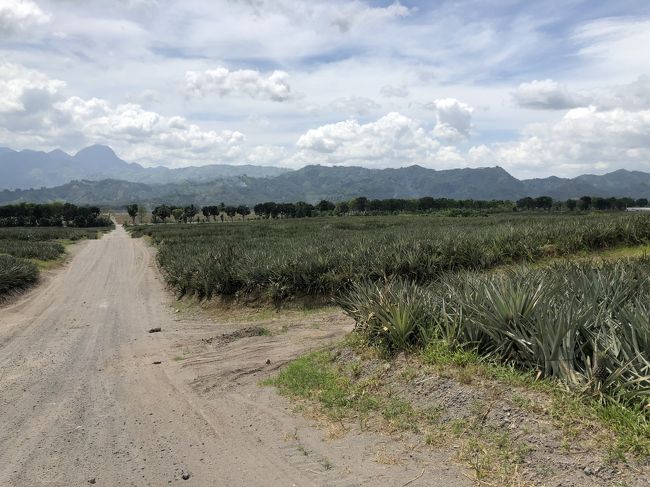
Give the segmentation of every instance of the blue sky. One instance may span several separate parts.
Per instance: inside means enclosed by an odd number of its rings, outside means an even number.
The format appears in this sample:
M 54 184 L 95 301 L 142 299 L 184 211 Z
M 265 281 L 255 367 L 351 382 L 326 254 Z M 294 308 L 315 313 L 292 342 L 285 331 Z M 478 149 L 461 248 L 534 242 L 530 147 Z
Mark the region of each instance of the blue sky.
M 645 52 L 650 41 L 650 3 L 645 1 L 495 1 L 227 0 L 216 1 L 118 0 L 0 0 L 0 146 L 74 152 L 91 143 L 109 144 L 122 158 L 148 165 L 186 166 L 214 163 L 278 165 L 296 168 L 307 164 L 354 165 L 382 168 L 416 164 L 437 169 L 501 165 L 517 177 L 601 173 L 622 168 L 650 170 L 650 57 Z

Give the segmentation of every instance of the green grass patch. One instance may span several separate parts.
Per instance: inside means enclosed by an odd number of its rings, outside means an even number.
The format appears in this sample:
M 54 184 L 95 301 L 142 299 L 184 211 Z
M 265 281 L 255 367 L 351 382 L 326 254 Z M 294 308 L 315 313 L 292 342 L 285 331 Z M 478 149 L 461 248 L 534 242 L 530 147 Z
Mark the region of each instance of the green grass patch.
M 437 340 L 429 342 L 419 354 L 420 358 L 425 364 L 432 365 L 439 365 L 443 366 L 452 365 L 463 367 L 472 364 L 478 364 L 480 360 L 478 354 L 473 351 L 465 349 L 461 347 L 452 347 L 445 343 Z
M 277 378 L 272 380 L 270 384 L 276 385 L 282 394 L 316 401 L 328 410 L 333 411 L 350 408 L 352 404 L 350 381 L 338 374 L 333 365 L 334 359 L 329 351 L 322 351 L 313 353 L 300 358 L 291 363 L 281 372 Z

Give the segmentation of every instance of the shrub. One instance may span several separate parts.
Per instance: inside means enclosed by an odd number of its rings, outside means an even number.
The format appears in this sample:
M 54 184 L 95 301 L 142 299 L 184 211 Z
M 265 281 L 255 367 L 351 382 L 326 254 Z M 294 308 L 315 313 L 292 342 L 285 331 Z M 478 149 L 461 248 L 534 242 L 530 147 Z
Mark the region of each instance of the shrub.
M 592 395 L 602 402 L 618 401 L 645 406 L 650 395 L 650 308 L 647 304 L 650 293 L 650 259 L 639 259 L 612 263 L 559 264 L 543 269 L 523 268 L 512 272 L 485 274 L 468 273 L 443 279 L 433 286 L 423 287 L 398 281 L 390 281 L 380 286 L 366 282 L 355 284 L 345 296 L 338 299 L 344 311 L 357 322 L 357 331 L 373 343 L 391 350 L 443 340 L 454 347 L 459 347 L 535 372 L 541 377 L 555 378 Z M 390 326 L 391 311 L 398 301 L 401 310 L 406 310 L 411 326 L 408 340 L 391 340 L 381 334 L 377 327 Z
M 26 260 L 13 257 L 9 255 L 0 254 L 0 297 L 6 296 L 10 292 L 22 289 L 35 282 L 38 277 L 38 270 L 35 264 Z

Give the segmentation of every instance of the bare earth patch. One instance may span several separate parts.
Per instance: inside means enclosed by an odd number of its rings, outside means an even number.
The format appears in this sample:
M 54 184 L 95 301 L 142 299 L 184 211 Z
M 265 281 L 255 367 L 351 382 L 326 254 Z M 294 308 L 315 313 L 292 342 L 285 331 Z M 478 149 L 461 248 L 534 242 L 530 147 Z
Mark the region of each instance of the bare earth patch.
M 180 313 L 173 351 L 174 359 L 181 364 L 181 372 L 194 391 L 206 400 L 206 404 L 232 411 L 230 420 L 254 435 L 259 446 L 280 451 L 289 463 L 307 471 L 314 485 L 472 485 L 468 471 L 453 461 L 451 452 L 442 451 L 436 452 L 418 443 L 411 443 L 377 431 L 357 431 L 341 423 L 325 424 L 319 414 L 308 414 L 285 398 L 277 395 L 273 388 L 260 386 L 260 382 L 275 376 L 280 368 L 300 356 L 340 341 L 352 328 L 353 322 L 336 309 L 301 311 L 238 310 L 234 320 L 219 323 L 211 320 L 201 323 L 199 316 L 208 314 L 220 316 L 221 311 L 213 309 L 208 313 L 200 313 L 194 305 Z M 193 337 L 188 340 L 187 332 Z
M 510 381 L 492 377 L 481 368 L 448 364 L 444 366 L 425 364 L 418 356 L 387 361 L 366 350 L 343 346 L 331 352 L 332 373 L 342 376 L 343 390 L 352 397 L 352 404 L 335 410 L 306 401 L 310 408 L 324 412 L 321 416 L 323 423 L 345 421 L 347 429 L 354 431 L 361 425 L 363 430 L 383 433 L 398 441 L 437 453 L 445 452 L 472 469 L 472 477 L 479 485 L 599 486 L 646 486 L 650 477 L 650 459 L 630 456 L 626 463 L 611 455 L 616 436 L 593 418 L 572 414 L 570 401 L 560 404 L 548 392 L 515 385 Z M 366 395 L 365 404 L 357 398 Z

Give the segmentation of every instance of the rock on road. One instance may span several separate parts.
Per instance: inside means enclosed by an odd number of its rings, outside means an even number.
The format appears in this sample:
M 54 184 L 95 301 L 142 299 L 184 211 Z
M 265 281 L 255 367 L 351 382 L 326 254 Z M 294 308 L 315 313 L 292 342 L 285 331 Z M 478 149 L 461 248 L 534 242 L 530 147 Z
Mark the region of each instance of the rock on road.
M 147 334 L 149 328 L 174 326 L 167 295 L 156 271 L 151 253 L 141 239 L 131 239 L 121 226 L 100 239 L 79 244 L 67 266 L 25 295 L 0 309 L 0 486 L 152 485 L 157 486 L 180 483 L 187 485 L 333 485 L 359 485 L 365 471 L 365 484 L 391 485 L 388 479 L 403 482 L 415 476 L 412 470 L 377 478 L 372 470 L 340 472 L 325 478 L 307 466 L 288 460 L 283 447 L 273 448 L 242 428 L 243 409 L 254 407 L 253 401 L 227 399 L 215 404 L 196 394 L 172 367 L 166 367 L 168 344 L 157 334 Z M 442 474 L 439 485 L 459 485 L 458 472 L 449 472 L 449 479 Z M 269 411 L 269 421 L 281 422 L 284 412 Z

